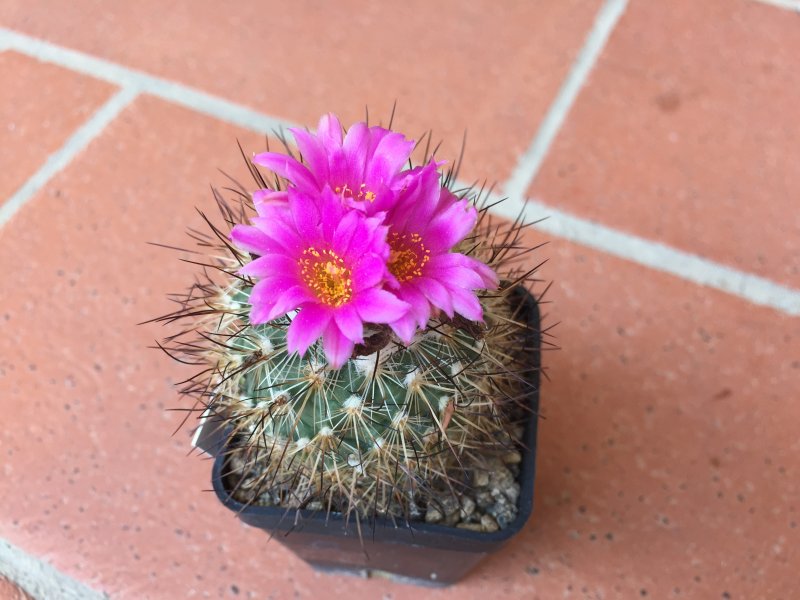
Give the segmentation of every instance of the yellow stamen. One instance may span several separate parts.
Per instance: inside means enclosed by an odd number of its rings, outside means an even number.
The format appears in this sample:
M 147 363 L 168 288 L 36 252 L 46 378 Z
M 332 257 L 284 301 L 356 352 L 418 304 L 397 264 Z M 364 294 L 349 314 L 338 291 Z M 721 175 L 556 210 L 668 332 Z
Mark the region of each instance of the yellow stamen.
M 365 183 L 361 183 L 357 192 L 345 184 L 342 186 L 336 186 L 334 190 L 336 194 L 340 194 L 342 197 L 358 201 L 363 201 L 374 202 L 376 198 L 375 192 L 367 189 Z
M 422 276 L 423 268 L 430 259 L 430 252 L 422 242 L 422 238 L 418 233 L 406 234 L 390 233 L 389 237 L 390 255 L 388 263 L 389 272 L 401 283 Z
M 300 260 L 301 276 L 306 284 L 315 294 L 320 301 L 328 306 L 337 307 L 342 305 L 350 300 L 352 296 L 352 283 L 351 272 L 342 259 L 334 251 L 327 249 L 320 251 L 311 246 L 303 252 L 303 256 Z

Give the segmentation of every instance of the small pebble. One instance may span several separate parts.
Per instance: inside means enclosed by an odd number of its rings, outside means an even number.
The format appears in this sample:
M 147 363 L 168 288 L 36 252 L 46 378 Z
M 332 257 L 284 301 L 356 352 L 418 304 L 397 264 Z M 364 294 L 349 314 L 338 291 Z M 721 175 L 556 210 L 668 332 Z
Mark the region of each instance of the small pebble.
M 476 470 L 473 475 L 473 485 L 480 488 L 488 486 L 489 482 L 489 475 L 486 471 L 480 470 Z
M 480 524 L 483 531 L 487 532 L 491 532 L 498 531 L 499 527 L 496 521 L 492 516 L 488 514 L 484 514 L 481 518 Z
M 428 523 L 438 523 L 442 520 L 443 516 L 441 512 L 435 507 L 431 506 L 426 512 L 425 517 L 425 521 Z
M 491 505 L 494 501 L 493 497 L 490 491 L 480 491 L 475 497 L 476 502 L 481 509 L 485 509 Z
M 463 496 L 461 500 L 461 518 L 466 519 L 474 513 L 476 506 L 476 502 L 467 496 Z
M 457 499 L 451 496 L 444 497 L 441 502 L 445 517 L 444 522 L 445 525 L 452 526 L 456 525 L 461 519 L 461 508 Z

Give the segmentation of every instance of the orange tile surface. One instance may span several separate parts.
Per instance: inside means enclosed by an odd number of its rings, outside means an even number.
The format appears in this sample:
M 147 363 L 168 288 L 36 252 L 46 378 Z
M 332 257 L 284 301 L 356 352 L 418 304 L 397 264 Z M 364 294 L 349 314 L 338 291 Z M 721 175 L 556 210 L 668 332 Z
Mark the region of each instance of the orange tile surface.
M 193 271 L 173 253 L 146 245 L 147 240 L 181 245 L 184 226 L 200 224 L 192 206 L 212 207 L 208 184 L 226 182 L 214 169 L 241 172 L 235 137 L 251 150 L 261 147 L 255 136 L 150 98 L 142 98 L 124 112 L 83 154 L 6 227 L 0 250 L 3 335 L 0 339 L 0 409 L 5 418 L 0 434 L 5 476 L 0 481 L 0 535 L 82 581 L 117 598 L 251 597 L 448 598 L 452 599 L 590 597 L 792 598 L 799 558 L 797 502 L 800 477 L 796 429 L 800 412 L 794 392 L 800 385 L 800 340 L 796 319 L 558 240 L 536 257 L 551 257 L 542 275 L 556 280 L 546 322 L 562 322 L 555 330 L 561 350 L 544 357 L 551 381 L 543 389 L 535 516 L 519 537 L 456 588 L 429 592 L 398 584 L 316 574 L 257 530 L 244 527 L 207 492 L 211 462 L 188 456 L 188 430 L 170 437 L 181 416 L 164 410 L 178 403 L 172 384 L 188 373 L 146 346 L 164 333 L 159 327 L 133 325 L 170 308 L 163 293 L 182 289 Z
M 30 600 L 30 597 L 22 590 L 4 577 L 0 576 L 0 600 Z
M 320 115 L 333 109 L 349 123 L 363 117 L 366 104 L 375 116 L 387 117 L 395 100 L 398 104 L 398 124 L 413 137 L 433 127 L 437 138 L 447 140 L 445 156 L 454 156 L 466 128 L 472 141 L 464 170 L 467 177 L 504 180 L 536 132 L 539 123 L 582 44 L 601 1 L 594 0 L 500 3 L 489 0 L 436 2 L 406 1 L 395 6 L 358 0 L 328 4 L 309 0 L 282 3 L 236 2 L 236 9 L 214 1 L 172 3 L 168 9 L 158 0 L 98 4 L 92 0 L 34 3 L 23 0 L 5 0 L 0 6 L 0 25 L 188 84 L 285 119 L 314 124 Z
M 48 156 L 62 145 L 75 129 L 85 122 L 102 103 L 109 98 L 113 90 L 112 86 L 52 65 L 42 63 L 11 51 L 0 52 L 0 116 L 0 202 L 4 200 L 14 192 L 38 169 Z
M 632 0 L 556 141 L 531 193 L 568 211 L 693 252 L 740 269 L 800 288 L 800 168 L 800 123 L 797 105 L 800 89 L 798 15 L 749 0 L 679 0 L 670 3 Z

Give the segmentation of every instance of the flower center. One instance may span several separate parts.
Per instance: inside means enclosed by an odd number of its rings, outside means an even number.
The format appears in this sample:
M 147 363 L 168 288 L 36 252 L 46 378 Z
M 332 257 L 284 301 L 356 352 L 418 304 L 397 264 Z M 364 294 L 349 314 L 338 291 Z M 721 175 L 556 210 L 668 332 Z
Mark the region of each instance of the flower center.
M 304 252 L 300 260 L 301 276 L 304 281 L 322 303 L 334 307 L 338 307 L 350 300 L 352 296 L 352 284 L 351 271 L 345 264 L 344 260 L 333 251 L 329 249 L 319 250 L 313 247 L 308 247 Z
M 422 242 L 422 238 L 418 233 L 406 234 L 390 233 L 388 240 L 390 251 L 388 266 L 390 272 L 398 281 L 402 283 L 421 276 L 424 266 L 430 259 L 430 252 Z
M 376 198 L 376 194 L 372 191 L 368 190 L 365 183 L 362 183 L 356 191 L 347 184 L 335 187 L 335 193 L 339 194 L 344 198 L 351 199 L 357 201 L 363 201 L 374 202 Z

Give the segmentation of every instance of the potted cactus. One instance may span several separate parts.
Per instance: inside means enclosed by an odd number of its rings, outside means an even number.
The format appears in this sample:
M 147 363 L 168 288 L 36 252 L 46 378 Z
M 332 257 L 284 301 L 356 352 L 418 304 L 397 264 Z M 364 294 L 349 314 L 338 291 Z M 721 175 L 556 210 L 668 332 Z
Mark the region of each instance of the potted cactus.
M 534 273 L 520 268 L 522 223 L 493 222 L 480 191 L 454 189 L 458 165 L 448 170 L 426 150 L 418 167 L 409 162 L 416 144 L 388 128 L 358 123 L 345 130 L 334 115 L 325 115 L 315 132 L 291 129 L 299 156 L 285 140 L 283 152 L 264 152 L 247 161 L 257 189 L 233 191 L 232 199 L 214 192 L 224 223 L 192 234 L 205 251 L 204 274 L 179 301 L 180 309 L 158 320 L 185 325 L 159 345 L 172 357 L 202 368 L 180 387 L 203 419 L 194 442 L 215 456 L 212 481 L 220 500 L 246 523 L 262 528 L 318 568 L 397 576 L 434 584 L 450 584 L 523 527 L 532 509 L 537 414 L 540 334 L 538 304 L 525 288 Z

